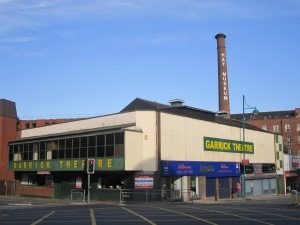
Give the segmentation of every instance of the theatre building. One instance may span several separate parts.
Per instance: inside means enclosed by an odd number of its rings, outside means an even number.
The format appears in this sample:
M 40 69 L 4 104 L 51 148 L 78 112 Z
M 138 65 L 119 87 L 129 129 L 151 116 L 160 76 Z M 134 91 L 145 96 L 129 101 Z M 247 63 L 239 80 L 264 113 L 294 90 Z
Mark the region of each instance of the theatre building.
M 247 196 L 277 193 L 283 181 L 277 179 L 277 173 L 283 169 L 278 161 L 282 154 L 282 139 L 279 135 L 271 133 L 247 124 L 245 128 L 245 141 L 242 140 L 242 133 L 241 122 L 220 116 L 212 112 L 183 105 L 181 101 L 173 101 L 171 105 L 162 104 L 137 98 L 129 104 L 118 113 L 57 124 L 21 130 L 18 138 L 9 142 L 9 168 L 19 182 L 18 193 L 24 195 L 33 195 L 54 198 L 69 198 L 73 189 L 87 190 L 87 159 L 95 159 L 95 173 L 91 174 L 91 199 L 102 199 L 106 190 L 125 189 L 132 189 L 139 190 L 144 189 L 161 191 L 167 198 L 175 198 L 179 197 L 185 200 L 191 199 L 191 189 L 198 198 L 230 198 L 237 197 L 237 183 L 245 185 L 244 189 Z M 245 169 L 241 164 L 246 164 Z M 241 180 L 242 176 L 246 181 Z

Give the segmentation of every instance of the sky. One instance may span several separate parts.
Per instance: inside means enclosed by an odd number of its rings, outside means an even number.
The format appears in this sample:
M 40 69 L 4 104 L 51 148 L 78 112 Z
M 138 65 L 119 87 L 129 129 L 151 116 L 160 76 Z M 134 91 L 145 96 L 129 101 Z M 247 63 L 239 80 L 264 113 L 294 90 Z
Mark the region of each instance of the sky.
M 300 106 L 300 56 L 300 0 L 120 0 L 0 0 L 0 99 L 7 99 L 16 102 L 19 119 L 87 117 L 114 113 L 118 112 L 137 97 L 165 104 L 170 100 L 176 98 L 184 100 L 186 105 L 215 112 L 218 110 L 217 55 L 215 35 L 220 32 L 226 34 L 226 45 L 230 103 L 231 113 L 242 113 L 242 96 L 245 95 L 247 103 L 261 111 L 292 110 Z

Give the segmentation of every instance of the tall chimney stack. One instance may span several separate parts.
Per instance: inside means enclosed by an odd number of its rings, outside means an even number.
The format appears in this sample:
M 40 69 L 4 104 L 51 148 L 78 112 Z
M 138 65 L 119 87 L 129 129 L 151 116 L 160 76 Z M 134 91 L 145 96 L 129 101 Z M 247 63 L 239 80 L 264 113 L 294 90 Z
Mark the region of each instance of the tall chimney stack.
M 218 77 L 219 97 L 219 112 L 225 114 L 225 118 L 230 118 L 230 114 L 229 95 L 228 82 L 227 63 L 226 56 L 225 41 L 226 35 L 221 33 L 220 33 L 215 36 L 215 37 L 217 41 L 218 63 Z

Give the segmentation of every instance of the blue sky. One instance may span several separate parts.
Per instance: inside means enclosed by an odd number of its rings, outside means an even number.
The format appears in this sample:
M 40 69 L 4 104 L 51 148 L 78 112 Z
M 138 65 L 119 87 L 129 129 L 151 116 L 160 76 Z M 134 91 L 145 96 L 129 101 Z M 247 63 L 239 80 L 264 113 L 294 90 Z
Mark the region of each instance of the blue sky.
M 214 36 L 221 32 L 227 35 L 226 41 L 231 113 L 240 113 L 242 109 L 242 95 L 245 94 L 247 102 L 262 111 L 271 111 L 293 109 L 300 106 L 299 99 L 300 69 L 299 65 L 300 39 L 300 0 L 116 0 L 0 0 L 0 76 L 1 80 L 0 97 L 17 102 L 18 117 L 24 119 L 91 116 L 118 112 L 132 100 L 138 97 L 166 104 L 170 99 L 179 98 L 184 100 L 186 105 L 218 112 L 217 64 L 216 40 Z

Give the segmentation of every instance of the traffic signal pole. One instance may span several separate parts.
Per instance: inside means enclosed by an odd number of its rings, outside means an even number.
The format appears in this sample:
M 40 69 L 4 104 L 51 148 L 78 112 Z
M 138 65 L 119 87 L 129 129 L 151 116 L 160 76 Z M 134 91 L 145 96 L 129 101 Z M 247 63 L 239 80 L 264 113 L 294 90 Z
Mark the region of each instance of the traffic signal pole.
M 88 185 L 87 190 L 88 188 L 87 193 L 87 203 L 90 203 L 90 173 L 88 173 Z

